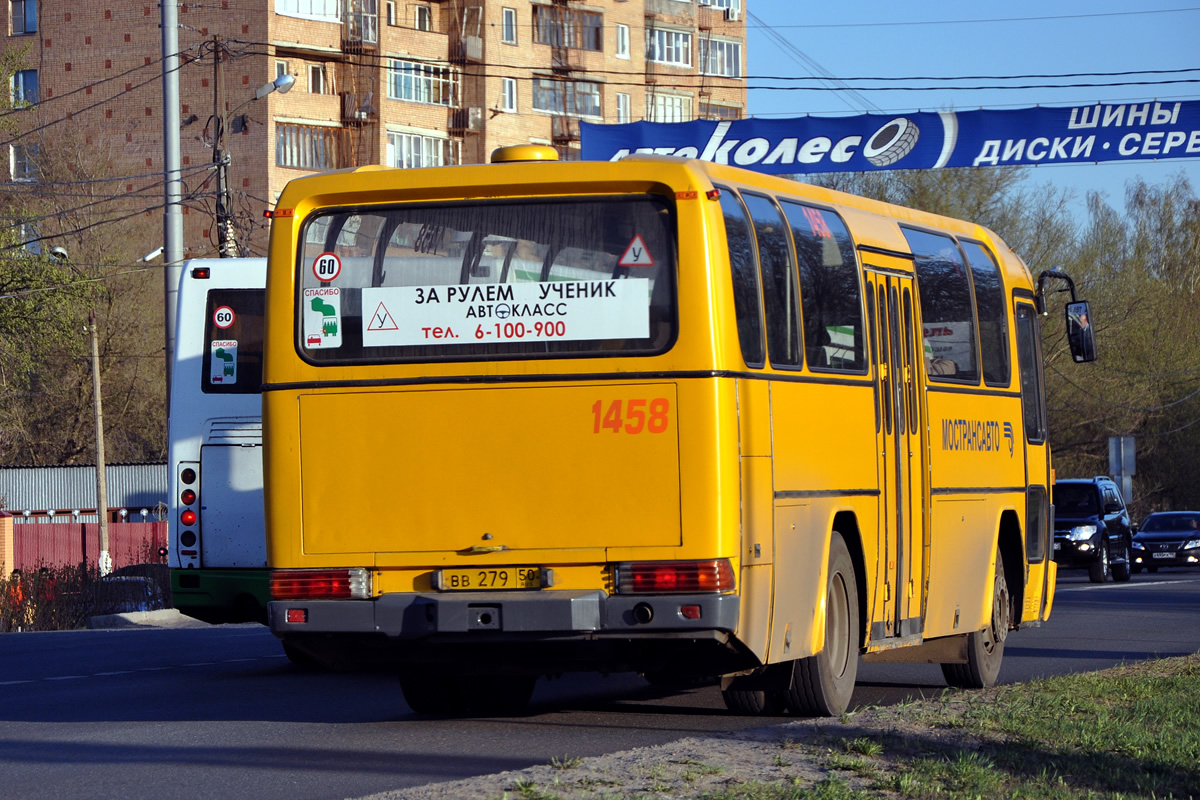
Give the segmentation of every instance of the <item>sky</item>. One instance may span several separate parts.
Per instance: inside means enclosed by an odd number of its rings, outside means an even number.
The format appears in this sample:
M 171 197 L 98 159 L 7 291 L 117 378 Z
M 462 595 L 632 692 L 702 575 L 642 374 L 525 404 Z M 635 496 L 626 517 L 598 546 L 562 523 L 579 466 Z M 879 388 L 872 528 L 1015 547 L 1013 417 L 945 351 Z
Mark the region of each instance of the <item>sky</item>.
M 908 3 L 855 0 L 812 2 L 805 0 L 742 0 L 746 21 L 750 117 L 841 116 L 868 113 L 1021 108 L 1131 102 L 1200 100 L 1200 4 L 1193 0 L 1126 0 L 1009 0 L 1004 3 L 922 2 Z M 1183 173 L 1200 195 L 1200 159 L 1165 159 L 1157 161 L 1031 167 L 1026 187 L 1048 183 L 1074 192 L 1073 210 L 1083 216 L 1087 192 L 1104 192 L 1111 207 L 1123 209 L 1126 182 L 1138 176 L 1155 185 Z M 1072 88 L 985 89 L 1000 80 L 931 81 L 884 84 L 850 78 L 1064 75 L 1072 73 L 1090 74 L 1062 79 L 1034 78 L 1004 81 L 1004 85 L 1086 84 Z M 767 87 L 787 85 L 768 76 L 796 77 L 831 76 L 853 90 L 783 91 Z M 887 85 L 934 87 L 931 91 L 884 91 Z M 1146 71 L 1196 69 L 1176 75 L 1146 75 Z M 1102 85 L 1130 81 L 1150 81 L 1145 85 Z M 1119 78 L 1096 73 L 1139 72 Z

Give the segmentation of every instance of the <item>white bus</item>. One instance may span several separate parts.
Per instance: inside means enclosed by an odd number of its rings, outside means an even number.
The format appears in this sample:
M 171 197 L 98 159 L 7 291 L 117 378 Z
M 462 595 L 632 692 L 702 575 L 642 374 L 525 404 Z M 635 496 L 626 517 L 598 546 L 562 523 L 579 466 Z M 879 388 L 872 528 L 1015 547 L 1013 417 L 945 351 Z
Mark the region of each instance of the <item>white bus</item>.
M 184 614 L 212 623 L 257 621 L 265 623 L 268 586 L 264 535 L 261 396 L 266 258 L 226 258 L 188 261 L 184 266 L 178 298 L 176 343 L 168 422 L 170 474 L 169 559 L 174 605 Z

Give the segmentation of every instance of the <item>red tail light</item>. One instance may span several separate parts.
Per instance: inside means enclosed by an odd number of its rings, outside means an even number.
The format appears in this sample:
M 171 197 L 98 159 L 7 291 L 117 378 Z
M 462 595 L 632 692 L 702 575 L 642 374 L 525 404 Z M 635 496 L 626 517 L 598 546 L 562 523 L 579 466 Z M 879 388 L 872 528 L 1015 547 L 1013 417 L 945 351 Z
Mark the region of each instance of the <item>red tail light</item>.
M 731 564 L 726 558 L 704 561 L 672 562 L 641 562 L 618 564 L 616 571 L 616 589 L 619 594 L 719 593 L 732 591 L 735 587 L 734 575 Z
M 180 523 L 185 526 L 190 526 L 195 524 L 197 520 L 197 514 L 192 509 L 186 509 L 180 515 Z
M 195 503 L 196 497 L 195 491 L 191 489 L 186 489 L 181 493 L 180 500 L 185 505 L 191 505 Z
M 277 570 L 270 574 L 270 592 L 272 600 L 345 599 L 368 599 L 372 593 L 371 572 L 362 568 L 345 569 L 297 570 Z

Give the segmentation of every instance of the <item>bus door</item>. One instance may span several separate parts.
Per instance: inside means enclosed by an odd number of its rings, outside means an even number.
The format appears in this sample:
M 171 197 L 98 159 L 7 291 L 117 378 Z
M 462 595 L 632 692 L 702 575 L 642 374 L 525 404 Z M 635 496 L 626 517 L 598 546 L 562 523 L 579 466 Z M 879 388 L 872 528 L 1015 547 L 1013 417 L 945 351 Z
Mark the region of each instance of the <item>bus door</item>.
M 879 409 L 878 440 L 880 493 L 879 516 L 879 584 L 872 621 L 872 640 L 887 638 L 921 638 L 925 593 L 924 447 L 923 442 L 924 414 L 916 320 L 914 314 L 914 280 L 908 273 L 868 271 L 868 302 L 873 303 L 873 353 Z
M 1051 475 L 1042 363 L 1040 321 L 1032 303 L 1017 301 L 1014 308 L 1017 337 L 1017 349 L 1023 417 L 1026 481 L 1026 555 L 1029 571 L 1022 612 L 1022 622 L 1030 622 L 1045 619 L 1053 596 L 1055 571 L 1049 549 L 1053 522 L 1051 517 L 1050 492 Z

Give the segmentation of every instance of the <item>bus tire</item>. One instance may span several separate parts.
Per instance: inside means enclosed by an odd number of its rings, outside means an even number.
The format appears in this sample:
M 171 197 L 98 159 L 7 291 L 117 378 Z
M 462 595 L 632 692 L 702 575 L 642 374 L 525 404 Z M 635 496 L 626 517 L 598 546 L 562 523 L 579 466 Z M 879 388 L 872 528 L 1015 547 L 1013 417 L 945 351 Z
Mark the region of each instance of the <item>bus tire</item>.
M 785 709 L 785 702 L 783 693 L 778 691 L 764 690 L 742 690 L 730 689 L 722 691 L 722 696 L 728 710 L 736 714 L 751 716 L 772 716 L 780 714 Z
M 469 712 L 486 716 L 497 715 L 514 715 L 522 713 L 526 710 L 536 683 L 536 675 L 472 675 L 461 678 L 460 693 Z
M 466 711 L 466 703 L 461 693 L 458 680 L 453 676 L 422 671 L 401 673 L 400 684 L 405 701 L 413 712 L 418 714 L 440 716 L 461 714 Z
M 784 696 L 787 707 L 792 713 L 804 716 L 834 716 L 843 713 L 848 707 L 854 690 L 858 664 L 860 613 L 855 573 L 852 559 L 841 534 L 835 531 L 831 539 L 827 583 L 825 639 L 821 652 L 794 662 L 790 686 Z
M 940 664 L 944 676 L 949 686 L 967 689 L 983 689 L 994 685 L 1002 663 L 1004 644 L 1012 618 L 1011 600 L 1001 555 L 997 550 L 991 621 L 986 629 L 967 634 L 967 664 Z

